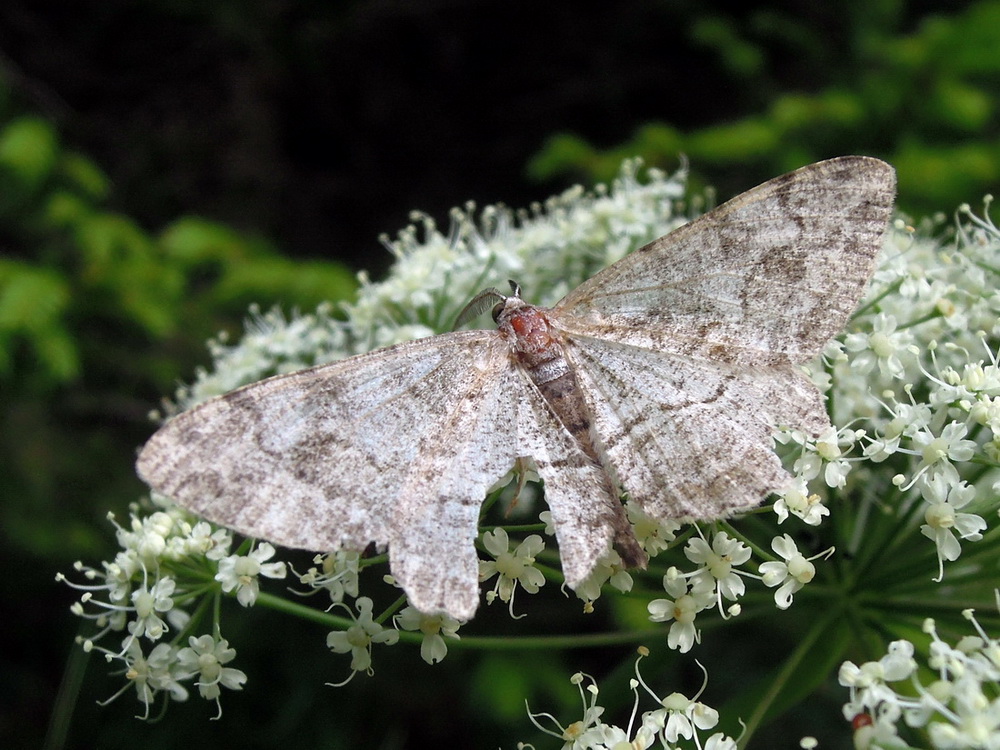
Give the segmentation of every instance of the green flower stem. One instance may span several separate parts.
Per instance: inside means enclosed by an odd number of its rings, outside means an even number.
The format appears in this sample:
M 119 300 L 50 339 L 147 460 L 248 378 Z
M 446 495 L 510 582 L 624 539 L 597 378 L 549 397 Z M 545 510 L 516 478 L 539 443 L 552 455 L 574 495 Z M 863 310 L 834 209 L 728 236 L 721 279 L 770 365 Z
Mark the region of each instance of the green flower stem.
M 494 651 L 558 649 L 563 648 L 586 648 L 637 643 L 663 637 L 659 630 L 632 630 L 620 632 L 594 633 L 577 635 L 529 636 L 464 636 L 460 639 L 448 641 L 449 648 L 467 648 Z M 338 630 L 345 630 L 353 624 L 352 619 L 317 610 L 307 605 L 261 591 L 257 600 L 258 605 Z M 423 633 L 402 631 L 398 632 L 402 642 L 421 643 Z
M 662 641 L 664 636 L 662 630 L 631 630 L 627 631 L 571 635 L 517 636 L 464 636 L 458 641 L 449 641 L 449 647 L 459 647 L 495 651 L 540 650 L 571 648 L 588 648 L 651 642 L 655 640 Z

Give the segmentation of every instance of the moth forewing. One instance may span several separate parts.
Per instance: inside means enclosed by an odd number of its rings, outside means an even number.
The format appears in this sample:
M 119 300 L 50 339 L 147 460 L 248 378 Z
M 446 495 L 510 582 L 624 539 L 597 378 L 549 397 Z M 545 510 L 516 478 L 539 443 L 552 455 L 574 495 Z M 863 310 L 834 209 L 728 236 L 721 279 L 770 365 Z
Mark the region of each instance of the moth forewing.
M 848 156 L 812 164 L 758 186 L 629 255 L 571 291 L 555 308 L 560 325 L 569 331 L 715 361 L 731 361 L 750 366 L 808 361 L 843 327 L 859 301 L 870 277 L 891 215 L 895 192 L 895 174 L 891 166 L 871 157 Z

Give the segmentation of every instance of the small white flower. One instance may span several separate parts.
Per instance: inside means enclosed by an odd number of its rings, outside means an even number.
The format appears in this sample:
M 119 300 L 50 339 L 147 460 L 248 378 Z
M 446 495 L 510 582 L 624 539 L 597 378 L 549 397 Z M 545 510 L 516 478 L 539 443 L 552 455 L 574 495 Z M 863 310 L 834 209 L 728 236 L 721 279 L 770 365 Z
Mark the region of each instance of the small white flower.
M 909 678 L 918 666 L 914 658 L 914 647 L 911 642 L 904 640 L 898 640 L 889 644 L 886 655 L 880 661 L 883 671 L 884 678 L 888 681 L 901 681 Z
M 630 501 L 626 504 L 627 517 L 632 524 L 636 538 L 643 549 L 651 558 L 668 548 L 675 538 L 677 532 L 681 527 L 680 523 L 671 519 L 662 520 L 654 518 L 646 513 L 637 503 Z
M 262 542 L 248 555 L 231 555 L 220 560 L 215 578 L 222 583 L 222 590 L 228 593 L 236 589 L 238 602 L 245 607 L 250 606 L 255 602 L 259 592 L 259 575 L 276 579 L 286 577 L 286 565 L 282 562 L 264 563 L 275 554 L 275 549 L 270 543 Z
M 822 523 L 822 519 L 829 514 L 829 510 L 823 503 L 819 495 L 809 492 L 806 481 L 800 477 L 794 477 L 785 484 L 777 493 L 778 498 L 774 504 L 774 510 L 780 524 L 791 514 L 799 518 L 808 525 L 816 526 Z
M 576 586 L 574 593 L 585 602 L 584 611 L 588 613 L 593 611 L 593 603 L 600 597 L 604 584 L 608 583 L 618 591 L 627 592 L 631 590 L 634 583 L 631 575 L 625 567 L 619 554 L 613 549 L 609 548 L 602 557 L 598 560 L 593 569 L 586 579 Z
M 544 574 L 534 565 L 535 558 L 544 548 L 544 542 L 539 535 L 530 535 L 511 552 L 509 539 L 505 530 L 500 528 L 483 534 L 482 541 L 487 550 L 496 559 L 489 561 L 479 561 L 479 580 L 485 581 L 496 575 L 498 576 L 496 584 L 486 597 L 488 604 L 497 598 L 510 603 L 511 613 L 513 617 L 513 596 L 518 585 L 529 594 L 536 594 L 545 581 Z
M 156 692 L 155 687 L 155 676 L 146 658 L 143 654 L 138 640 L 132 639 L 127 642 L 127 647 L 123 656 L 126 663 L 125 677 L 135 688 L 138 700 L 145 705 L 145 712 L 142 718 L 148 718 L 149 705 L 153 700 Z
M 920 431 L 928 429 L 934 415 L 927 404 L 894 402 L 891 407 L 885 406 L 894 416 L 882 427 L 880 435 L 867 437 L 870 441 L 863 451 L 863 455 L 876 463 L 884 461 L 900 450 L 903 437 L 911 437 Z
M 110 563 L 104 563 L 104 580 L 109 593 L 109 601 L 113 603 L 122 603 L 128 600 L 131 592 L 134 578 L 145 571 L 133 550 L 125 550 L 116 554 L 114 561 Z
M 639 661 L 648 654 L 648 650 L 640 648 L 640 656 L 636 663 L 636 683 L 640 684 L 648 694 L 655 698 L 662 708 L 662 714 L 656 717 L 657 722 L 662 728 L 659 732 L 659 736 L 665 747 L 676 742 L 681 737 L 689 740 L 694 738 L 696 747 L 703 747 L 700 738 L 696 736 L 699 731 L 705 731 L 713 728 L 718 724 L 719 714 L 717 710 L 703 703 L 698 700 L 708 684 L 708 672 L 698 663 L 704 674 L 704 682 L 692 699 L 679 692 L 675 692 L 661 699 L 645 682 L 638 670 Z M 724 740 L 728 739 L 720 735 L 714 741 L 712 746 L 718 748 L 729 748 Z
M 139 639 L 132 637 L 124 639 L 122 652 L 116 654 L 95 646 L 88 641 L 87 651 L 98 650 L 103 651 L 108 662 L 122 661 L 126 664 L 123 673 L 127 681 L 123 687 L 108 699 L 98 702 L 103 706 L 109 704 L 133 686 L 136 691 L 138 700 L 144 704 L 144 713 L 136 718 L 145 719 L 149 718 L 149 706 L 158 694 L 164 691 L 174 700 L 183 701 L 188 698 L 188 690 L 178 682 L 185 677 L 178 674 L 179 666 L 176 657 L 176 648 L 166 643 L 159 644 L 153 648 L 148 657 L 143 654 Z
M 779 609 L 786 609 L 791 606 L 793 595 L 815 576 L 815 567 L 810 560 L 815 558 L 806 559 L 798 550 L 793 539 L 789 535 L 785 534 L 780 537 L 775 537 L 772 542 L 772 548 L 785 562 L 770 561 L 762 563 L 759 568 L 764 584 L 769 587 L 779 587 L 774 595 L 775 602 Z
M 794 470 L 799 480 L 808 481 L 818 476 L 822 467 L 824 475 L 824 481 L 829 487 L 838 488 L 844 487 L 851 467 L 850 463 L 844 456 L 844 449 L 852 446 L 856 439 L 855 431 L 849 429 L 839 430 L 835 427 L 825 429 L 817 438 L 811 438 L 798 431 L 791 431 L 791 437 L 802 444 L 804 451 L 795 463 Z
M 235 658 L 236 650 L 229 647 L 227 640 L 221 638 L 217 640 L 208 634 L 197 637 L 191 636 L 188 641 L 189 646 L 180 650 L 177 655 L 177 660 L 181 668 L 196 676 L 200 695 L 207 700 L 214 700 L 219 708 L 219 714 L 216 718 L 221 715 L 221 705 L 219 699 L 222 687 L 232 690 L 240 690 L 247 679 L 246 674 L 240 670 L 223 666 Z
M 963 424 L 956 422 L 952 422 L 944 427 L 940 436 L 936 436 L 928 429 L 918 431 L 912 437 L 914 446 L 921 456 L 922 460 L 921 467 L 939 466 L 948 462 L 967 462 L 974 456 L 977 445 L 974 441 L 963 439 L 967 432 L 967 427 Z
M 853 368 L 860 374 L 869 373 L 877 363 L 881 375 L 898 379 L 904 377 L 905 371 L 902 359 L 910 356 L 913 337 L 908 331 L 896 331 L 897 321 L 893 315 L 878 313 L 872 322 L 870 332 L 848 334 L 845 339 L 845 346 L 849 351 L 858 352 L 851 363 Z
M 173 700 L 184 701 L 188 698 L 188 690 L 180 683 L 180 679 L 186 679 L 179 661 L 179 649 L 175 646 L 164 642 L 154 647 L 147 658 L 147 663 L 149 670 L 149 683 L 160 691 L 167 691 Z
M 591 740 L 598 739 L 602 725 L 600 719 L 605 709 L 597 704 L 598 690 L 595 680 L 588 675 L 577 673 L 570 679 L 571 683 L 577 686 L 583 706 L 583 717 L 565 727 L 550 714 L 544 713 L 534 714 L 528 711 L 529 720 L 542 732 L 563 741 L 563 750 L 584 750 L 593 747 Z M 538 718 L 546 718 L 556 727 L 555 731 L 539 724 Z M 591 682 L 586 688 L 582 687 L 585 678 Z M 589 702 L 584 691 L 590 694 Z
M 176 584 L 172 578 L 164 577 L 155 583 L 153 587 L 149 589 L 144 585 L 132 593 L 132 601 L 135 609 L 136 619 L 128 623 L 128 630 L 135 638 L 144 636 L 150 640 L 158 640 L 168 629 L 167 625 L 159 615 L 170 611 L 174 604 L 171 596 L 174 592 Z
M 396 630 L 384 627 L 373 620 L 373 601 L 367 597 L 361 597 L 356 600 L 357 616 L 352 616 L 355 622 L 344 631 L 333 631 L 327 635 L 327 645 L 334 653 L 351 653 L 352 657 L 351 665 L 352 673 L 342 685 L 360 671 L 366 671 L 369 675 L 373 674 L 371 650 L 374 644 L 395 644 L 400 636 Z M 340 604 L 342 608 L 347 609 L 346 605 Z
M 175 521 L 172 515 L 165 511 L 159 511 L 141 519 L 133 515 L 128 529 L 118 526 L 116 536 L 121 547 L 134 553 L 140 563 L 148 569 L 155 569 L 159 560 L 164 554 L 168 546 L 167 538 L 174 529 Z
M 399 628 L 410 631 L 420 631 L 424 636 L 421 643 L 421 658 L 429 664 L 434 664 L 443 660 L 447 653 L 447 646 L 444 637 L 459 639 L 457 632 L 461 623 L 446 614 L 440 613 L 430 615 L 423 613 L 411 606 L 407 606 L 398 614 L 394 616 L 394 621 Z
M 679 737 L 691 739 L 697 729 L 712 729 L 718 722 L 719 715 L 716 710 L 696 700 L 697 696 L 692 700 L 681 693 L 675 692 L 663 699 L 662 704 L 669 714 L 663 734 L 667 741 L 672 743 L 677 741 Z
M 953 482 L 944 474 L 937 474 L 928 479 L 926 475 L 920 477 L 920 487 L 921 493 L 928 504 L 924 514 L 925 523 L 920 528 L 922 534 L 933 541 L 937 549 L 939 568 L 937 580 L 943 580 L 943 562 L 957 560 L 961 553 L 961 545 L 956 537 L 955 532 L 963 539 L 969 541 L 978 541 L 982 539 L 981 532 L 987 528 L 985 520 L 978 515 L 956 512 L 975 498 L 975 488 L 962 481 Z
M 331 601 L 335 603 L 343 601 L 345 595 L 356 599 L 359 592 L 360 555 L 357 551 L 340 550 L 336 552 L 317 556 L 312 561 L 321 567 L 312 567 L 305 573 L 299 576 L 299 581 L 315 590 L 323 589 L 327 591 Z
M 890 435 L 884 434 L 880 436 L 869 437 L 869 441 L 863 450 L 863 455 L 868 459 L 875 463 L 879 463 L 885 461 L 899 450 L 901 441 L 901 434 Z
M 718 593 L 720 607 L 722 597 L 734 601 L 744 593 L 745 585 L 736 568 L 749 560 L 752 553 L 751 549 L 740 541 L 729 536 L 727 532 L 721 531 L 713 537 L 711 544 L 699 537 L 693 537 L 684 549 L 685 557 L 700 567 L 691 578 L 695 581 L 703 576 L 707 578 L 701 587 L 705 589 L 714 588 Z
M 647 608 L 650 620 L 654 622 L 673 622 L 668 633 L 668 646 L 682 653 L 689 651 L 700 636 L 694 624 L 697 613 L 711 606 L 715 601 L 714 587 L 702 579 L 689 588 L 688 583 L 675 572 L 668 571 L 663 580 L 664 589 L 673 599 L 656 599 L 648 603 Z
M 232 540 L 232 536 L 230 532 L 222 528 L 213 530 L 211 525 L 203 521 L 196 524 L 186 540 L 186 553 L 193 555 L 203 554 L 208 560 L 219 560 L 228 555 Z

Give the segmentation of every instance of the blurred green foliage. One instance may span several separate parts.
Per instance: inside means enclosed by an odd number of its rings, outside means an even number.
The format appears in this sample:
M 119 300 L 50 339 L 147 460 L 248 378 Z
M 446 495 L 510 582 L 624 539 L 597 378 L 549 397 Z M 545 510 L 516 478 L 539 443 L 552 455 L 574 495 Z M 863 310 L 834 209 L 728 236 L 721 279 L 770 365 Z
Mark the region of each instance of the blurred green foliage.
M 692 20 L 691 33 L 731 75 L 740 99 L 757 106 L 751 114 L 685 131 L 669 123 L 649 123 L 637 129 L 629 141 L 603 149 L 571 133 L 555 134 L 529 163 L 529 174 L 539 180 L 572 174 L 586 184 L 612 179 L 623 159 L 640 154 L 648 164 L 674 168 L 679 154 L 687 155 L 696 174 L 727 196 L 774 175 L 823 158 L 850 153 L 875 154 L 893 163 L 898 170 L 901 206 L 918 214 L 949 209 L 996 189 L 1000 173 L 1000 129 L 997 118 L 1000 101 L 1000 1 L 982 0 L 948 15 L 925 15 L 911 32 L 900 32 L 904 6 L 892 0 L 874 3 L 850 1 L 841 8 L 851 19 L 847 38 L 824 37 L 824 28 L 812 17 L 792 9 L 779 13 L 775 7 L 737 11 L 748 15 L 737 17 L 718 10 Z M 804 90 L 782 90 L 773 85 L 776 40 L 782 42 L 790 64 L 805 72 Z M 727 180 L 738 180 L 735 190 L 727 190 Z
M 0 102 L 0 228 L 4 256 L 0 257 L 0 448 L 4 457 L 0 480 L 0 516 L 6 548 L 63 560 L 92 555 L 109 541 L 104 524 L 95 522 L 110 508 L 121 508 L 140 493 L 128 457 L 151 429 L 146 412 L 206 357 L 203 341 L 223 329 L 237 330 L 250 303 L 311 309 L 323 301 L 345 299 L 355 289 L 352 275 L 338 264 L 317 262 L 298 264 L 282 257 L 265 241 L 202 218 L 185 216 L 154 233 L 107 207 L 114 188 L 93 161 L 65 147 L 55 126 L 38 116 L 5 110 Z

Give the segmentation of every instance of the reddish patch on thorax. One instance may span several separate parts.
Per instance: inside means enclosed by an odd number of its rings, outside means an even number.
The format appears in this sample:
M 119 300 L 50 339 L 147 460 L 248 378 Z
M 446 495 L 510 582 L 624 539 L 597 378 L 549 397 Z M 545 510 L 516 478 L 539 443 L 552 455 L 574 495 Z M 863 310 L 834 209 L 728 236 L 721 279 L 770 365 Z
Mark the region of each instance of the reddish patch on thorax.
M 542 309 L 531 305 L 525 305 L 510 312 L 506 319 L 500 323 L 499 329 L 505 336 L 513 338 L 513 347 L 516 355 L 524 362 L 530 365 L 551 358 L 559 353 L 558 341 L 551 335 L 548 317 Z

